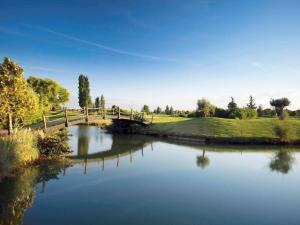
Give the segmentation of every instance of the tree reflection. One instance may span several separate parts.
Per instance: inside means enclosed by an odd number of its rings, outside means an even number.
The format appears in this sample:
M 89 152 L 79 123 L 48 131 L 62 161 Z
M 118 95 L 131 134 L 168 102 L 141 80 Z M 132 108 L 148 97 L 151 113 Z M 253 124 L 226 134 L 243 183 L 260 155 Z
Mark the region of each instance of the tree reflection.
M 292 153 L 289 152 L 284 150 L 279 150 L 281 151 L 276 152 L 271 161 L 269 165 L 269 166 L 272 171 L 281 172 L 279 173 L 287 174 L 292 168 L 292 166 L 295 160 L 292 154 Z
M 201 156 L 197 156 L 197 166 L 202 168 L 203 169 L 204 169 L 209 165 L 210 161 L 208 157 L 206 156 L 205 155 L 205 149 L 203 149 L 203 152 Z
M 15 176 L 7 177 L 2 180 L 0 184 L 0 224 L 15 225 L 19 225 L 23 224 L 23 218 L 27 208 L 31 206 L 33 202 L 35 197 L 35 193 L 34 189 L 37 184 L 42 183 L 44 187 L 48 181 L 52 179 L 58 179 L 59 174 L 67 167 L 71 166 L 71 164 L 66 162 L 58 161 L 59 162 L 43 164 L 38 167 L 27 168 L 22 171 L 18 172 Z

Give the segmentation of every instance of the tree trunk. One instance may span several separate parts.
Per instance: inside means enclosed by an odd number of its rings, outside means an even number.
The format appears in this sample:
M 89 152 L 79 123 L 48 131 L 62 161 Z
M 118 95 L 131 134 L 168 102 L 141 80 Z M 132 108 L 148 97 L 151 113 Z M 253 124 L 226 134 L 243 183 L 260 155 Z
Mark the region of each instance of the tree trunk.
M 9 113 L 8 116 L 8 133 L 10 136 L 13 132 L 13 125 L 12 118 L 12 114 Z

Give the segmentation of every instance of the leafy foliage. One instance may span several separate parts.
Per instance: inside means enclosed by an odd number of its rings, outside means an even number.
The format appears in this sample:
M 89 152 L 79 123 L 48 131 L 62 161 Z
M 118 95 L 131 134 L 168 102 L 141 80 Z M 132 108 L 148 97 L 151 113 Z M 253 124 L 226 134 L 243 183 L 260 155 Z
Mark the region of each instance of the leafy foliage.
M 44 111 L 61 108 L 61 105 L 69 101 L 69 97 L 70 95 L 67 89 L 64 88 L 59 84 L 55 81 L 50 79 L 43 79 L 35 77 L 30 76 L 27 80 L 27 81 L 33 89 L 39 96 L 39 100 L 40 104 L 43 108 Z
M 38 98 L 33 89 L 29 86 L 24 77 L 23 70 L 22 68 L 8 58 L 4 58 L 3 64 L 0 64 L 0 116 L 4 117 L 8 114 L 12 114 L 14 118 L 20 118 L 24 117 L 25 113 L 29 111 L 36 111 L 38 103 Z
M 271 106 L 275 107 L 275 109 L 277 116 L 281 118 L 281 119 L 285 119 L 281 116 L 283 116 L 283 112 L 284 108 L 290 105 L 290 103 L 289 99 L 284 97 L 285 98 L 277 99 L 271 99 L 270 104 Z
M 206 99 L 202 98 L 203 99 L 199 99 L 197 103 L 197 116 L 200 117 L 210 117 L 214 115 L 215 111 L 215 107 Z

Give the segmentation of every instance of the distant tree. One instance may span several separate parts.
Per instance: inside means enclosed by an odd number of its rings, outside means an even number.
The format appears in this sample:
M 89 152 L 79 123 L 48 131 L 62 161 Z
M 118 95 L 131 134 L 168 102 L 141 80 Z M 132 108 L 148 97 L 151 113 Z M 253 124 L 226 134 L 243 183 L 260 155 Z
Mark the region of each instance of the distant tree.
M 235 102 L 234 98 L 232 97 L 231 96 L 231 100 L 228 105 L 228 117 L 231 118 L 240 118 L 242 117 L 241 112 L 241 110 L 240 110 Z
M 12 124 L 12 118 L 23 118 L 25 114 L 30 111 L 33 112 L 37 109 L 38 105 L 38 96 L 26 81 L 24 77 L 23 69 L 16 63 L 9 59 L 10 58 L 5 57 L 3 61 L 0 65 L 0 117 L 5 118 L 10 117 L 10 129 Z
M 115 105 L 112 105 L 111 110 L 114 114 L 115 113 L 118 112 L 119 106 Z
M 95 99 L 95 106 L 96 108 L 100 108 L 100 99 L 101 98 L 97 97 Z
M 154 113 L 159 114 L 163 111 L 162 110 L 159 106 L 154 110 Z
M 263 109 L 262 105 L 259 105 L 258 109 L 257 107 L 257 113 L 258 117 L 262 117 L 263 115 Z
M 285 98 L 277 99 L 271 99 L 270 101 L 270 105 L 274 107 L 276 112 L 277 116 L 283 119 L 283 116 L 284 108 L 290 105 L 290 103 L 289 99 L 284 97 Z
M 38 95 L 39 96 L 39 100 L 40 106 L 44 107 L 43 108 L 43 111 L 48 111 L 46 110 L 61 108 L 61 105 L 69 101 L 69 95 L 70 97 L 69 91 L 65 88 L 64 88 L 59 84 L 55 81 L 50 79 L 44 79 L 31 76 L 27 79 L 28 83 Z
M 79 77 L 79 97 L 78 95 L 79 101 L 79 106 L 82 108 L 90 106 L 92 102 L 91 101 L 90 90 L 88 77 L 81 74 Z
M 236 105 L 235 101 L 233 97 L 231 97 L 231 100 L 228 105 L 228 109 L 231 110 L 238 108 L 237 107 L 237 103 Z
M 208 117 L 213 116 L 215 111 L 215 107 L 206 99 L 202 98 L 197 101 L 197 115 L 201 117 Z
M 103 95 L 101 95 L 100 103 L 100 107 L 103 113 L 105 110 L 105 106 L 106 108 L 105 104 L 105 100 Z
M 148 105 L 144 105 L 142 108 L 141 112 L 143 112 L 147 114 L 151 113 L 150 112 L 149 106 Z
M 250 95 L 249 102 L 247 105 L 248 108 L 252 109 L 256 109 L 257 108 L 255 102 L 255 101 L 252 95 L 251 97 Z
M 174 115 L 174 110 L 172 106 L 171 106 L 169 111 L 169 115 Z
M 168 104 L 165 109 L 165 114 L 168 115 L 170 114 L 170 110 Z

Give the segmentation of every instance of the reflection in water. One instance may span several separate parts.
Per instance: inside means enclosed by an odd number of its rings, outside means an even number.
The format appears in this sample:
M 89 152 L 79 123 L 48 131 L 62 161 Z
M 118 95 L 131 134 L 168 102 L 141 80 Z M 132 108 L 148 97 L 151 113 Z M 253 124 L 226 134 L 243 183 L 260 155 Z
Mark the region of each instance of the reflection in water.
M 283 150 L 278 150 L 280 151 L 276 152 L 271 161 L 269 165 L 269 166 L 272 171 L 276 171 L 281 173 L 283 174 L 287 174 L 292 168 L 292 166 L 295 160 L 293 156 L 289 151 Z
M 188 224 L 241 225 L 264 224 L 268 225 L 299 224 L 298 210 L 300 206 L 299 192 L 295 185 L 299 180 L 299 165 L 292 165 L 300 156 L 298 152 L 292 153 L 287 151 L 258 147 L 216 146 L 203 146 L 195 144 L 171 143 L 145 136 L 127 135 L 109 135 L 99 132 L 95 128 L 81 127 L 77 129 L 73 129 L 73 150 L 78 154 L 73 156 L 72 169 L 68 163 L 44 164 L 38 167 L 28 168 L 13 177 L 5 178 L 0 184 L 0 224 L 53 224 L 96 224 L 100 221 L 108 225 L 128 224 L 133 225 L 171 224 L 178 225 Z M 286 174 L 290 172 L 294 176 L 285 176 L 285 183 L 277 176 L 270 176 L 270 173 L 265 173 L 267 163 L 272 170 Z M 97 132 L 103 139 L 103 147 L 96 144 L 94 136 Z M 195 165 L 195 157 L 198 166 L 203 169 L 211 167 L 201 173 Z M 282 208 L 290 208 L 282 213 Z M 81 176 L 82 170 L 87 176 Z M 47 182 L 59 179 L 58 182 Z M 288 194 L 281 195 L 283 191 Z M 72 213 L 66 213 L 65 209 Z M 251 215 L 244 212 L 251 212 Z M 290 170 L 294 166 L 294 171 Z
M 35 196 L 35 191 L 34 193 L 35 186 L 41 183 L 42 185 L 41 192 L 43 193 L 45 189 L 46 183 L 50 180 L 54 179 L 58 179 L 58 175 L 63 172 L 66 168 L 71 166 L 71 164 L 66 162 L 54 162 L 50 163 L 46 163 L 38 167 L 34 167 L 25 169 L 18 173 L 16 176 L 4 178 L 0 184 L 0 224 L 18 225 L 23 224 L 23 220 L 24 214 L 27 208 L 31 206 L 34 200 Z
M 203 169 L 204 169 L 209 165 L 210 161 L 208 157 L 206 156 L 205 155 L 205 150 L 204 148 L 201 156 L 197 156 L 197 165 Z

